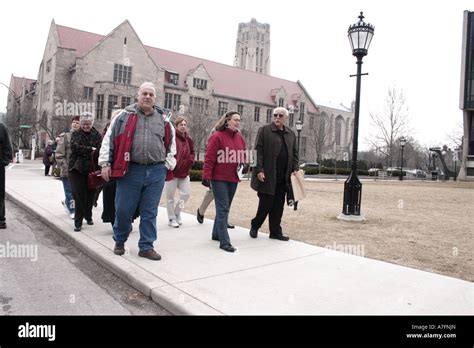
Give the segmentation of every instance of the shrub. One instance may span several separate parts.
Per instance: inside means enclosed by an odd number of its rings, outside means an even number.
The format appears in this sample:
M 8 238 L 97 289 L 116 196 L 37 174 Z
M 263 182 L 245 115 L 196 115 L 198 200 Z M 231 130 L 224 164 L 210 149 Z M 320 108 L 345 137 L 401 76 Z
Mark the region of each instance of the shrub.
M 203 168 L 203 161 L 195 161 L 193 165 L 192 170 L 202 170 Z
M 202 177 L 203 171 L 201 170 L 191 170 L 190 173 L 190 181 L 202 181 Z

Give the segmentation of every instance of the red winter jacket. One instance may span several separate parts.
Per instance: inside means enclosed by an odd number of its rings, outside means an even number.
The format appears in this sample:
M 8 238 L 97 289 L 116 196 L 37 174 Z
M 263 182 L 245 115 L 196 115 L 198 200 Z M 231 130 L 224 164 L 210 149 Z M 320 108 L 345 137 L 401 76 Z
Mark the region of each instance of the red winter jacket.
M 176 165 L 174 171 L 169 171 L 166 180 L 171 180 L 174 178 L 186 178 L 189 174 L 192 167 L 194 163 L 195 153 L 192 139 L 187 132 L 183 134 L 180 131 L 176 131 L 176 156 L 175 154 L 176 161 Z
M 237 174 L 237 168 L 238 164 L 247 162 L 245 149 L 246 147 L 245 141 L 239 131 L 232 131 L 227 128 L 222 131 L 215 131 L 209 138 L 205 156 L 203 172 L 203 179 L 210 180 L 217 180 L 231 182 L 238 182 L 240 181 Z

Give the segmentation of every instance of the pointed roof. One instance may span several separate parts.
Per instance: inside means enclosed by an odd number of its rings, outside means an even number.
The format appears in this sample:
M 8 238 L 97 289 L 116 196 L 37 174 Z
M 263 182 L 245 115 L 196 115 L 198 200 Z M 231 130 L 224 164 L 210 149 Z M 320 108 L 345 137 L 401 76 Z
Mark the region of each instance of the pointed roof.
M 297 82 L 287 80 L 247 70 L 241 68 L 187 55 L 149 46 L 144 46 L 157 66 L 179 73 L 179 85 L 185 87 L 184 80 L 188 72 L 202 64 L 212 78 L 214 83 L 214 93 L 221 95 L 272 105 L 276 104 L 272 97 L 272 89 L 283 87 L 289 96 L 305 92 Z M 60 47 L 66 48 L 75 49 L 77 53 L 77 57 L 82 57 L 93 48 L 105 36 L 59 25 L 56 26 L 60 43 Z M 318 109 L 309 96 L 307 111 L 314 112 Z M 291 98 L 287 97 L 286 103 L 292 103 Z
M 15 97 L 20 97 L 22 94 L 24 88 L 28 89 L 29 91 L 30 87 L 31 83 L 37 82 L 36 81 L 36 79 L 31 79 L 23 77 L 17 77 L 12 74 L 11 78 L 10 85 L 11 90 L 15 93 Z

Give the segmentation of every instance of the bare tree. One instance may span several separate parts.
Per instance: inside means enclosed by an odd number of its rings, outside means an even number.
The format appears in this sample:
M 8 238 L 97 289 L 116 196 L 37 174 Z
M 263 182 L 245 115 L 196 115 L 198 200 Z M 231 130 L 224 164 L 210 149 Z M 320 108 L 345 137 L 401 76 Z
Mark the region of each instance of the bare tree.
M 462 146 L 464 133 L 463 125 L 460 121 L 450 132 L 446 134 L 446 138 L 445 140 L 451 148 L 458 148 Z
M 376 134 L 371 136 L 368 140 L 369 144 L 378 149 L 380 153 L 386 157 L 386 163 L 387 167 L 391 167 L 393 165 L 396 143 L 401 136 L 406 136 L 409 130 L 408 127 L 409 120 L 408 115 L 408 109 L 405 104 L 405 99 L 402 91 L 398 91 L 394 86 L 388 92 L 386 99 L 386 111 L 382 114 L 376 114 L 370 113 L 371 120 L 373 125 L 377 130 Z
M 187 113 L 188 117 L 188 126 L 190 134 L 193 139 L 194 146 L 198 161 L 200 158 L 200 154 L 204 149 L 206 143 L 211 131 L 212 125 L 216 122 L 216 118 L 212 116 L 215 110 L 214 110 L 213 106 L 206 110 L 204 107 L 194 107 L 189 109 Z
M 323 155 L 332 147 L 329 143 L 330 137 L 330 125 L 328 119 L 320 116 L 315 118 L 313 129 L 310 129 L 308 134 L 309 142 L 310 146 L 315 148 L 317 161 L 320 165 L 323 158 Z M 321 171 L 321 164 L 319 167 Z

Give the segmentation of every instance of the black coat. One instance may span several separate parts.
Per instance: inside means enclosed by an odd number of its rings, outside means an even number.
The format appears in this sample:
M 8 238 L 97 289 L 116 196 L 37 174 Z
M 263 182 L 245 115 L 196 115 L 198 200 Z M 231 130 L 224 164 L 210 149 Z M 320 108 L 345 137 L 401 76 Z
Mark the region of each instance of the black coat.
M 13 154 L 12 147 L 9 135 L 6 127 L 4 124 L 0 123 L 0 161 L 2 165 L 7 166 L 12 160 Z
M 282 138 L 278 133 L 278 129 L 273 122 L 260 128 L 258 132 L 255 147 L 257 159 L 257 165 L 252 171 L 251 187 L 258 192 L 273 195 L 275 194 L 277 169 L 276 169 L 277 159 L 281 149 L 282 143 Z M 298 151 L 296 141 L 296 136 L 293 130 L 285 125 L 283 138 L 286 144 L 288 151 L 288 163 L 285 178 L 286 183 L 290 183 L 290 176 L 292 172 L 298 170 Z M 265 179 L 263 183 L 257 179 L 257 174 L 261 172 L 265 173 Z
M 71 145 L 71 153 L 68 166 L 68 171 L 76 170 L 83 175 L 88 175 L 91 169 L 92 163 L 92 156 L 93 146 L 96 150 L 94 157 L 94 162 L 97 170 L 99 168 L 97 162 L 99 149 L 101 144 L 102 138 L 99 132 L 93 127 L 90 132 L 85 132 L 81 129 L 72 133 L 70 147 Z

